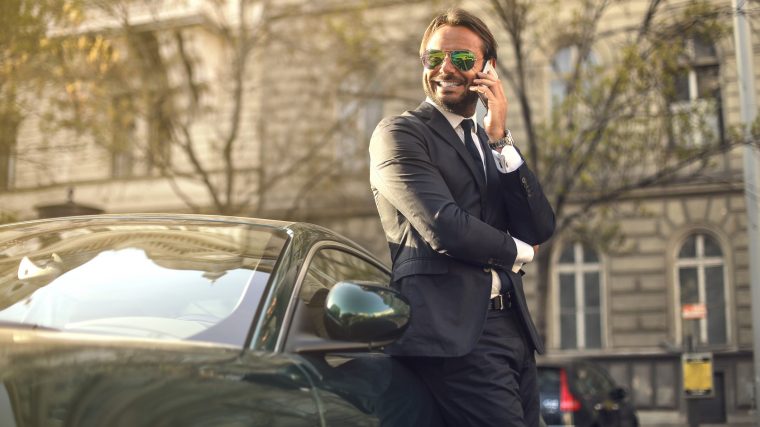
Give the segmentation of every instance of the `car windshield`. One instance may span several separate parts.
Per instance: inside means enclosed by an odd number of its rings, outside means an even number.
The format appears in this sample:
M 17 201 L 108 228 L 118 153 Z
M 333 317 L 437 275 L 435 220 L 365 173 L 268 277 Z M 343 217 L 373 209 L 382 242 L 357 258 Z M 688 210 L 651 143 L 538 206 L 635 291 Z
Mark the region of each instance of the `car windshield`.
M 16 325 L 68 331 L 160 339 L 209 341 L 240 346 L 244 344 L 269 277 L 287 239 L 287 233 L 277 228 L 218 222 L 141 222 L 111 220 L 107 222 L 65 222 L 61 225 L 35 224 L 0 231 L 0 325 Z

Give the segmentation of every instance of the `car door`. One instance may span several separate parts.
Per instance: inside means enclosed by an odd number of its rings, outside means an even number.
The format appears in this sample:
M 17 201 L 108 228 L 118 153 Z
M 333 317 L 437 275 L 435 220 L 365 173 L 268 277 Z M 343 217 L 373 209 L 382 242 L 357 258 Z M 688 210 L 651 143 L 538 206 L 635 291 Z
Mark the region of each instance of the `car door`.
M 285 351 L 296 352 L 308 362 L 314 371 L 315 383 L 326 424 L 332 426 L 421 425 L 422 421 L 432 420 L 432 403 L 422 383 L 397 360 L 387 356 L 378 348 L 371 348 L 365 343 L 341 343 L 331 339 L 324 327 L 323 318 L 326 298 L 330 289 L 339 282 L 370 283 L 387 286 L 390 280 L 389 272 L 376 261 L 348 247 L 331 244 L 324 244 L 314 249 L 308 258 L 296 288 L 297 296 L 285 347 Z M 318 343 L 310 348 L 302 343 Z

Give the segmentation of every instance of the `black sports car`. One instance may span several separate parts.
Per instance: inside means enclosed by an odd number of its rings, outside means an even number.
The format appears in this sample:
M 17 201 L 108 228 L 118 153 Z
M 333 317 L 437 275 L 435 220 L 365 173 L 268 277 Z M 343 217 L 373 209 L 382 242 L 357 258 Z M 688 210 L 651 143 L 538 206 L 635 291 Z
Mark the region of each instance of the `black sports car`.
M 410 307 L 398 293 L 388 288 L 389 270 L 360 246 L 323 228 L 306 224 L 215 216 L 142 214 L 60 218 L 0 226 L 0 426 L 286 426 L 437 425 L 436 414 L 424 386 L 403 367 L 378 349 L 401 335 L 410 317 Z

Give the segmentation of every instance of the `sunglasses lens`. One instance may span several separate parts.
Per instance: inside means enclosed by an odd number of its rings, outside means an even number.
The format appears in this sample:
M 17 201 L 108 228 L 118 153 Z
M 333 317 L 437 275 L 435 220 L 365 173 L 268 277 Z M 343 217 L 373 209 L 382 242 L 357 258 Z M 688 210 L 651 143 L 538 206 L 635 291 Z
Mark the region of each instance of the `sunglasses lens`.
M 475 56 L 473 52 L 467 51 L 452 51 L 451 54 L 451 60 L 454 65 L 462 71 L 466 71 L 471 69 L 475 63 Z
M 440 65 L 445 59 L 446 53 L 441 51 L 435 50 L 429 50 L 424 54 L 422 58 L 423 64 L 427 69 L 432 69 Z

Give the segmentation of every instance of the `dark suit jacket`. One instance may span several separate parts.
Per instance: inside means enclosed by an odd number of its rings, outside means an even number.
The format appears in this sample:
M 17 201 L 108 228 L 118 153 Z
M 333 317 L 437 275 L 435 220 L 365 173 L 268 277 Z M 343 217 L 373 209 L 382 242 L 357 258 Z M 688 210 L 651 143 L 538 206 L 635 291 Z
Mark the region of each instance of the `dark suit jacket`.
M 387 349 L 390 354 L 414 356 L 460 356 L 468 353 L 480 336 L 487 313 L 492 281 L 491 269 L 497 269 L 503 285 L 514 289 L 519 311 L 527 328 L 530 341 L 538 352 L 543 352 L 543 346 L 528 312 L 520 275 L 511 271 L 517 254 L 513 236 L 531 245 L 540 244 L 550 237 L 554 229 L 554 214 L 536 178 L 526 164 L 510 174 L 499 173 L 484 143 L 488 180 L 482 175 L 482 166 L 475 162 L 447 120 L 434 106 L 424 102 L 415 110 L 383 120 L 376 128 L 370 143 L 371 172 L 370 180 L 375 200 L 391 251 L 393 283 L 409 300 L 412 306 L 412 320 L 405 335 Z M 479 128 L 479 139 L 487 142 L 487 135 Z

